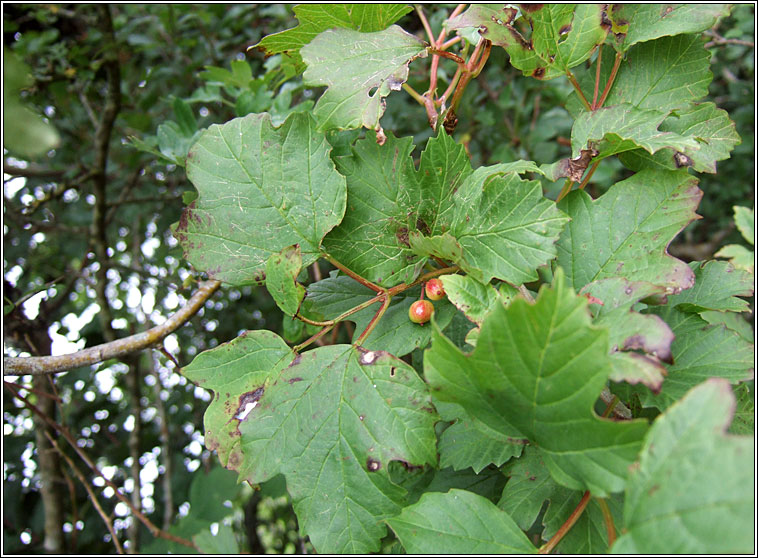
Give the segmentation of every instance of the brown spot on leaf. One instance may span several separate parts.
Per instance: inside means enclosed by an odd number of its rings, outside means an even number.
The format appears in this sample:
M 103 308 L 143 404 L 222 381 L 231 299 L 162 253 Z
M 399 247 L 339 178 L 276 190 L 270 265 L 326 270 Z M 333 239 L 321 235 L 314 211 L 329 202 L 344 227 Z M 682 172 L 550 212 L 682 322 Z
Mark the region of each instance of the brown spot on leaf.
M 300 354 L 298 354 L 289 365 L 288 368 L 298 365 L 301 361 L 302 359 L 302 355 Z
M 370 457 L 367 460 L 367 470 L 370 472 L 374 472 L 378 471 L 381 467 L 381 462 L 377 460 Z
M 395 235 L 399 243 L 403 244 L 407 247 L 410 247 L 409 240 L 409 236 L 407 227 L 400 227 L 397 231 Z
M 294 377 L 287 380 L 289 384 L 293 384 L 296 382 L 304 381 L 302 377 Z
M 520 4 L 519 6 L 523 12 L 529 14 L 537 11 L 543 8 L 544 4 Z
M 571 31 L 572 27 L 570 24 L 562 26 L 559 30 L 559 35 L 565 35 L 569 33 Z
M 680 152 L 676 152 L 673 157 L 674 163 L 677 168 L 690 167 L 694 165 L 693 161 L 690 157 L 685 154 Z
M 546 71 L 544 67 L 538 67 L 532 72 L 531 76 L 537 79 L 541 79 L 544 76 Z

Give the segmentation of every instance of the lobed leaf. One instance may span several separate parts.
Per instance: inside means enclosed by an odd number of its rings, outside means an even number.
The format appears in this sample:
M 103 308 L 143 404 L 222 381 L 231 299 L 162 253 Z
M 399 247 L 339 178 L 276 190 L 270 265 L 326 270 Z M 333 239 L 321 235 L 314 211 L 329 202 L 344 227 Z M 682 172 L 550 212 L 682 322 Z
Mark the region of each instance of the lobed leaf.
M 667 408 L 683 397 L 686 392 L 703 381 L 714 377 L 727 380 L 731 383 L 752 379 L 754 375 L 754 345 L 722 324 L 710 324 L 696 314 L 689 314 L 668 306 L 651 309 L 669 325 L 675 336 L 672 346 L 673 364 L 668 367 L 668 375 L 659 394 L 653 394 L 646 392 L 640 393 L 640 400 L 644 406 L 653 406 L 663 410 Z
M 712 76 L 710 69 L 710 54 L 704 47 L 704 39 L 698 35 L 676 35 L 638 44 L 628 51 L 625 62 L 620 68 L 611 90 L 605 102 L 605 106 L 619 105 L 625 103 L 629 103 L 640 109 L 656 110 L 665 113 L 674 108 L 682 107 L 707 95 Z
M 524 441 L 511 438 L 496 431 L 480 421 L 469 417 L 465 419 L 459 419 L 445 430 L 439 437 L 438 450 L 440 457 L 440 467 L 451 467 L 457 471 L 471 467 L 477 474 L 491 464 L 498 467 L 513 457 L 519 457 L 524 446 Z
M 635 282 L 640 281 L 663 287 L 672 292 L 692 287 L 695 275 L 688 266 L 667 253 L 666 248 L 676 234 L 697 216 L 694 211 L 703 195 L 696 185 L 698 181 L 683 171 L 644 170 L 614 185 L 602 196 L 594 201 L 583 191 L 578 190 L 569 194 L 557 205 L 572 218 L 558 242 L 558 264 L 565 269 L 569 284 L 578 289 L 594 281 L 611 277 L 622 277 Z
M 656 393 L 660 391 L 661 385 L 667 372 L 661 361 L 672 362 L 671 346 L 674 336 L 667 324 L 658 316 L 641 314 L 633 310 L 633 306 L 642 299 L 665 292 L 665 288 L 643 282 L 632 282 L 622 278 L 608 278 L 590 283 L 581 289 L 581 293 L 591 297 L 598 302 L 592 305 L 596 325 L 609 328 L 610 356 L 613 369 L 610 379 L 616 382 L 626 382 L 632 384 L 642 383 Z
M 294 358 L 295 354 L 280 337 L 269 331 L 248 331 L 233 340 L 201 353 L 188 365 L 182 369 L 182 374 L 197 385 L 214 393 L 214 397 L 204 416 L 205 431 L 204 442 L 207 449 L 217 452 L 222 466 L 231 468 L 242 460 L 239 427 L 242 420 L 257 404 L 266 386 L 275 375 L 277 370 Z
M 483 284 L 469 276 L 459 275 L 444 275 L 440 277 L 448 298 L 453 305 L 465 314 L 467 318 L 479 326 L 488 312 L 498 303 L 503 301 L 497 290 L 491 284 Z
M 638 43 L 668 36 L 689 33 L 698 33 L 710 29 L 720 17 L 725 17 L 729 12 L 732 6 L 724 4 L 614 4 L 608 14 L 614 26 L 622 36 L 622 40 L 618 42 L 618 48 L 623 52 Z
M 754 553 L 754 536 L 755 478 L 750 466 L 755 451 L 754 440 L 746 436 L 726 436 L 725 432 L 734 411 L 735 401 L 728 383 L 723 380 L 711 379 L 689 391 L 683 399 L 658 417 L 646 437 L 639 461 L 630 475 L 625 494 L 623 534 L 612 547 L 612 553 L 633 554 L 679 553 L 683 554 Z
M 364 32 L 376 32 L 384 29 L 412 10 L 411 6 L 398 4 L 299 4 L 292 9 L 299 22 L 297 27 L 266 36 L 255 46 L 265 50 L 267 54 L 287 53 L 294 57 L 296 65 L 301 72 L 304 66 L 299 54 L 301 49 L 323 31 L 334 28 L 346 28 Z
M 479 172 L 489 169 L 477 169 L 477 173 L 458 191 L 455 199 L 456 213 L 452 233 L 462 248 L 464 259 L 458 262 L 462 269 L 482 282 L 487 283 L 494 277 L 516 285 L 538 279 L 536 269 L 553 259 L 556 254 L 555 242 L 568 220 L 567 216 L 556 208 L 555 204 L 543 197 L 541 183 L 537 181 L 523 181 L 516 173 L 486 175 Z M 480 188 L 476 183 L 485 177 Z
M 670 305 L 686 312 L 700 312 L 706 310 L 741 312 L 750 311 L 750 306 L 748 301 L 736 297 L 751 297 L 754 293 L 754 280 L 752 274 L 746 271 L 734 268 L 731 263 L 714 261 L 694 262 L 689 263 L 695 274 L 695 283 L 693 287 L 682 292 L 668 297 Z
M 558 270 L 553 288 L 542 288 L 534 306 L 521 299 L 514 299 L 507 309 L 497 305 L 483 323 L 475 351 L 465 356 L 436 330 L 433 336 L 432 347 L 425 352 L 424 371 L 436 399 L 457 404 L 470 416 L 480 420 L 496 431 L 514 437 L 526 437 L 541 448 L 552 475 L 559 483 L 574 489 L 588 489 L 600 496 L 622 489 L 627 465 L 633 460 L 645 429 L 643 422 L 615 423 L 598 418 L 592 408 L 611 371 L 608 355 L 607 331 L 592 327 L 585 297 L 576 296 L 565 284 L 563 273 Z M 572 424 L 568 432 L 565 424 Z
M 567 71 L 587 60 L 598 45 L 604 42 L 608 29 L 603 24 L 602 6 L 595 4 L 541 4 L 524 10 L 522 15 L 532 30 L 531 37 L 524 37 L 512 23 L 517 13 L 511 5 L 482 5 L 474 4 L 464 13 L 449 21 L 450 29 L 477 28 L 481 36 L 504 48 L 509 54 L 511 64 L 527 75 L 546 80 L 566 75 Z
M 407 33 L 400 27 L 394 25 L 384 30 L 372 33 L 363 33 L 349 29 L 330 29 L 322 32 L 300 51 L 307 66 L 303 81 L 308 85 L 324 85 L 328 88 L 315 105 L 313 113 L 318 122 L 318 130 L 365 128 L 380 130 L 379 120 L 385 109 L 385 98 L 392 90 L 399 90 L 408 77 L 408 64 L 415 58 L 426 55 L 426 47 L 420 39 Z
M 186 257 L 197 270 L 207 272 L 209 276 L 233 285 L 241 285 L 261 282 L 265 277 L 265 262 L 272 255 L 293 244 L 299 244 L 306 267 L 319 257 L 322 237 L 343 219 L 346 196 L 345 178 L 337 172 L 329 157 L 330 147 L 323 134 L 316 131 L 312 117 L 303 113 L 291 114 L 280 128 L 272 128 L 268 114 L 263 113 L 234 119 L 222 125 L 211 125 L 191 149 L 187 159 L 187 174 L 197 189 L 199 197 L 184 210 L 180 222 L 172 227 Z
M 656 110 L 641 110 L 628 103 L 618 105 L 609 106 L 590 112 L 583 112 L 577 118 L 572 129 L 572 157 L 578 157 L 582 149 L 588 148 L 591 143 L 599 153 L 595 156 L 596 160 L 627 151 L 642 148 L 651 153 L 667 148 L 672 148 L 678 151 L 689 151 L 696 152 L 700 146 L 694 138 L 667 131 L 662 131 L 658 129 L 664 121 L 666 114 Z

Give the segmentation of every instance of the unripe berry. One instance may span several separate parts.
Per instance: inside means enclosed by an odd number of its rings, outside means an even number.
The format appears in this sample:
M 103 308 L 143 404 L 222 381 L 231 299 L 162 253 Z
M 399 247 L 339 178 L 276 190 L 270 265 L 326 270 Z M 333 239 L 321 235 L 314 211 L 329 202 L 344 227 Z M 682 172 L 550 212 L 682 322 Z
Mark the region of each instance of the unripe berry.
M 432 303 L 427 300 L 418 300 L 412 304 L 409 310 L 409 317 L 412 322 L 422 324 L 429 321 L 434 311 Z
M 425 287 L 426 296 L 431 300 L 440 300 L 445 297 L 445 291 L 441 279 L 430 279 L 430 280 L 426 282 Z

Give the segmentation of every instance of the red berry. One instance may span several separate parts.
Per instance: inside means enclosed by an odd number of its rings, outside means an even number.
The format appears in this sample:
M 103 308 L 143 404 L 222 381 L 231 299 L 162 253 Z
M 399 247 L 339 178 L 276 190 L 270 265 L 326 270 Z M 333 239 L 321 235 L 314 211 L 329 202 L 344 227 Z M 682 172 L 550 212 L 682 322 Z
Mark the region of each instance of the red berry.
M 431 279 L 426 282 L 425 288 L 426 296 L 431 300 L 440 300 L 445 297 L 445 292 L 442 281 L 439 279 Z
M 432 303 L 427 300 L 418 300 L 412 304 L 409 310 L 409 317 L 412 322 L 422 324 L 429 321 L 434 311 Z

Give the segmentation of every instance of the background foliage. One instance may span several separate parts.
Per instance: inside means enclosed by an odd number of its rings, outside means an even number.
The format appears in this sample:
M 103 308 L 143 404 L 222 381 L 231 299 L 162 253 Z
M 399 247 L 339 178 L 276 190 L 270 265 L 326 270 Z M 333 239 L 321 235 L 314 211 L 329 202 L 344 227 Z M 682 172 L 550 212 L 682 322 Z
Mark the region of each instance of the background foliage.
M 196 193 L 185 172 L 187 151 L 206 127 L 252 113 L 268 112 L 277 127 L 293 112 L 311 112 L 324 87 L 305 87 L 301 71 L 311 52 L 268 56 L 247 48 L 269 35 L 298 25 L 289 5 L 114 5 L 106 9 L 93 5 L 4 5 L 3 17 L 5 70 L 4 159 L 4 318 L 6 355 L 41 354 L 90 346 L 139 331 L 164 320 L 192 294 L 194 275 L 170 229 Z M 146 352 L 123 362 L 111 361 L 32 383 L 29 378 L 8 378 L 32 401 L 55 403 L 49 410 L 110 480 L 159 527 L 195 542 L 200 550 L 211 552 L 307 552 L 313 549 L 300 535 L 281 475 L 267 481 L 256 492 L 218 465 L 218 458 L 203 447 L 203 416 L 211 395 L 174 372 L 201 352 L 231 340 L 245 330 L 269 329 L 294 344 L 317 330 L 283 315 L 265 288 L 249 286 L 221 289 L 189 323 L 167 339 L 165 351 Z M 548 163 L 570 155 L 572 118 L 563 106 L 573 89 L 565 79 L 529 80 L 509 64 L 507 52 L 498 48 L 461 101 L 454 139 L 464 147 L 473 167 L 524 160 Z M 753 40 L 754 6 L 738 5 L 710 33 L 712 81 L 706 98 L 730 113 L 742 141 L 714 175 L 701 174 L 700 188 L 706 192 L 697 212 L 704 217 L 681 233 L 669 252 L 687 261 L 709 259 L 725 244 L 746 244 L 734 222 L 733 205 L 752 207 L 754 192 L 754 47 L 721 39 Z M 59 463 L 52 480 L 60 505 L 63 538 L 52 538 L 40 488 L 44 440 L 28 409 L 4 389 L 4 548 L 6 552 L 110 553 L 115 547 L 75 470 Z M 176 543 L 154 537 L 91 471 L 84 470 L 120 539 L 141 552 L 187 551 Z M 397 138 L 412 137 L 415 145 L 424 145 L 431 135 L 423 109 L 406 93 L 390 94 L 381 126 Z M 455 485 L 497 500 L 504 478 L 494 466 L 484 466 L 466 487 L 446 482 L 443 474 L 431 481 L 442 492 Z M 609 185 L 632 174 L 616 160 L 603 163 L 586 188 L 595 200 Z M 419 16 L 407 9 L 387 16 L 408 32 L 424 38 Z M 543 513 L 547 530 L 557 530 L 556 510 L 536 507 L 529 517 L 512 516 L 526 530 Z M 412 63 L 408 83 L 420 92 L 427 87 L 429 59 Z M 435 35 L 454 5 L 429 5 L 424 8 Z M 326 316 L 342 312 L 327 292 L 315 294 L 314 308 Z M 336 153 L 345 153 L 358 131 L 331 136 Z M 752 385 L 740 401 L 742 415 L 752 414 Z M 545 196 L 555 198 L 561 186 L 540 178 Z M 418 504 L 445 510 L 436 493 L 422 498 Z M 349 342 L 352 332 L 347 326 L 335 331 L 334 342 Z M 329 276 L 330 266 L 308 270 L 313 281 Z M 391 525 L 402 541 L 402 521 L 413 522 L 410 511 Z M 33 142 L 8 141 L 26 126 Z M 401 472 L 406 485 L 432 486 Z M 455 63 L 441 62 L 441 76 L 455 72 Z M 518 471 L 513 470 L 508 490 L 517 490 Z M 384 550 L 398 550 L 396 539 L 386 538 Z M 443 454 L 443 466 L 455 468 L 454 458 Z M 734 325 L 752 339 L 749 323 Z M 588 524 L 603 514 L 589 507 Z M 438 313 L 441 328 L 454 315 Z M 355 315 L 359 328 L 371 318 Z M 106 119 L 115 105 L 112 131 Z M 644 470 L 639 473 L 639 491 L 644 490 Z M 314 37 L 303 30 L 303 46 Z M 408 153 L 417 165 L 421 153 Z

